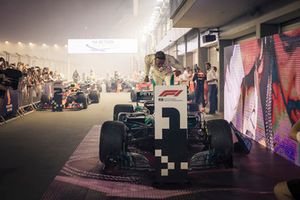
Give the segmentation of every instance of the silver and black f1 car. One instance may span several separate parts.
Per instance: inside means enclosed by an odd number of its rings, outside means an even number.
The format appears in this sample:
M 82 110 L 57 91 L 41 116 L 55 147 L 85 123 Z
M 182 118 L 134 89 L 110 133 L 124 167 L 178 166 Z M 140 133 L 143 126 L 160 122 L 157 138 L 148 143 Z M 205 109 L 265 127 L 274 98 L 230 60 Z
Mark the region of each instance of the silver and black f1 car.
M 114 121 L 106 121 L 102 126 L 100 135 L 99 152 L 99 159 L 105 165 L 104 169 L 109 172 L 111 169 L 126 170 L 137 170 L 156 171 L 158 163 L 157 156 L 162 153 L 156 150 L 155 128 L 155 124 L 154 101 L 146 101 L 143 106 L 134 107 L 129 104 L 122 104 L 114 106 Z M 232 131 L 230 126 L 226 120 L 215 120 L 205 121 L 203 113 L 199 112 L 198 104 L 188 104 L 187 126 L 186 137 L 186 144 L 184 147 L 184 152 L 175 144 L 180 143 L 180 138 L 176 136 L 168 138 L 172 144 L 171 149 L 173 155 L 177 155 L 186 154 L 187 159 L 187 163 L 181 166 L 187 166 L 187 170 L 197 170 L 218 167 L 224 167 L 228 168 L 233 166 L 233 148 Z M 167 112 L 163 113 L 163 117 L 169 118 L 169 129 L 163 129 L 172 135 L 182 129 L 179 127 L 180 112 Z M 168 157 L 159 155 L 162 163 L 166 163 L 167 169 L 172 169 L 176 168 L 176 163 L 168 161 Z M 138 93 L 138 99 L 141 98 L 149 99 L 151 92 Z M 166 111 L 173 109 L 167 108 Z

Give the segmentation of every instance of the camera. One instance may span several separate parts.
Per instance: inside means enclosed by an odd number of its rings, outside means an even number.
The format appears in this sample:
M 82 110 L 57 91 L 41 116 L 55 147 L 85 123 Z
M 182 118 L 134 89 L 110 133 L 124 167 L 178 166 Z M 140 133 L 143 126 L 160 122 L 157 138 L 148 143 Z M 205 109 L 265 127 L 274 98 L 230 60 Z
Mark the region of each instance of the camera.
M 22 72 L 18 70 L 8 68 L 10 69 L 0 70 L 0 85 L 2 85 L 6 87 L 12 87 L 13 90 L 16 90 L 18 88 L 19 80 L 22 76 Z M 0 98 L 3 98 L 5 94 L 6 91 L 4 90 L 0 90 Z

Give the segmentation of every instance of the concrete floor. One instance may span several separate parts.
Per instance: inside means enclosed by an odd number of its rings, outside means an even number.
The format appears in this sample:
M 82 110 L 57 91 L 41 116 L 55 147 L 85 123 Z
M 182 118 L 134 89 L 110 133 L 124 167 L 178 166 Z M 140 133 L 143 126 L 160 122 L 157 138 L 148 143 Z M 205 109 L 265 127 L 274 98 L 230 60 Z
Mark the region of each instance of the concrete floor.
M 0 127 L 0 200 L 24 199 L 32 200 L 39 199 L 70 156 L 88 132 L 94 125 L 98 125 L 109 119 L 112 119 L 113 107 L 116 103 L 129 103 L 129 94 L 119 93 L 121 94 L 102 94 L 101 99 L 99 104 L 93 104 L 89 106 L 87 110 L 62 112 L 38 111 L 15 120 Z
M 102 94 L 100 104 L 91 105 L 87 110 L 77 111 L 70 111 L 55 113 L 47 111 L 43 112 L 35 112 L 22 118 L 17 119 L 1 127 L 0 128 L 0 200 L 7 200 L 21 199 L 30 200 L 40 199 L 48 187 L 77 147 L 92 127 L 112 118 L 113 106 L 117 103 L 129 103 L 129 94 L 119 93 L 121 94 Z M 193 196 L 187 196 L 187 199 L 245 199 L 245 197 L 250 197 L 247 199 L 274 199 L 272 189 L 275 183 L 281 180 L 292 178 L 296 176 L 300 177 L 300 169 L 291 163 L 267 150 L 258 144 L 254 144 L 252 153 L 247 156 L 242 156 L 236 155 L 235 170 L 229 173 L 218 172 L 216 173 L 212 172 L 195 174 L 193 180 L 199 186 L 203 186 L 204 192 L 193 193 Z M 105 199 L 114 199 L 113 197 L 109 198 L 104 195 Z

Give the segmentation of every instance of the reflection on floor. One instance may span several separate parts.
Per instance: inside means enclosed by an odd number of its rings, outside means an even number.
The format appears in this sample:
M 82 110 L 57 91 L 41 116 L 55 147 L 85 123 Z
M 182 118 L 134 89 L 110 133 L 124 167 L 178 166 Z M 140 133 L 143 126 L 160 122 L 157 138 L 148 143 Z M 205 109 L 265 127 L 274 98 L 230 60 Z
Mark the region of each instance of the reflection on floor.
M 67 162 L 61 171 L 56 177 L 43 196 L 42 200 L 51 200 L 70 199 L 75 200 L 83 199 L 87 200 L 92 199 L 190 199 L 252 199 L 274 199 L 273 190 L 273 186 L 279 181 L 292 178 L 297 176 L 300 177 L 300 169 L 291 163 L 267 150 L 257 143 L 254 142 L 252 152 L 248 155 L 234 155 L 234 169 L 213 170 L 199 171 L 190 173 L 190 183 L 186 185 L 172 186 L 168 186 L 159 189 L 151 185 L 151 181 L 145 177 L 133 175 L 125 176 L 114 176 L 101 174 L 101 164 L 98 158 L 99 140 L 100 126 L 94 126 Z

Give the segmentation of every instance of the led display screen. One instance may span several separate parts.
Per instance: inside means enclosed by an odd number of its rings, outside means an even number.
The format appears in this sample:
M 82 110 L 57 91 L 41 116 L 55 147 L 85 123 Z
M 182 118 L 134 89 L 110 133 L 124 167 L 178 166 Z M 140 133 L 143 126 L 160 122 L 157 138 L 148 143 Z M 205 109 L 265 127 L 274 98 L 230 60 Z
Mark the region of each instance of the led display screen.
M 68 42 L 68 53 L 71 54 L 86 54 L 105 53 L 137 53 L 137 40 L 135 39 L 69 39 Z

